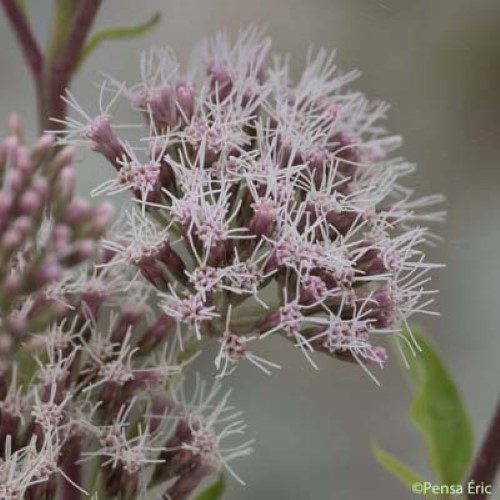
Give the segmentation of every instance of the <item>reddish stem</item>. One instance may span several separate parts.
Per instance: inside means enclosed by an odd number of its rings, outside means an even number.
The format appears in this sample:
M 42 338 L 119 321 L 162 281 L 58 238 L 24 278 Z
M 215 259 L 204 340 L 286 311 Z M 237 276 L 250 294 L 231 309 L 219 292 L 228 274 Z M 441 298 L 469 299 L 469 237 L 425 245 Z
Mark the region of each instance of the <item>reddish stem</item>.
M 50 118 L 64 119 L 67 111 L 66 104 L 61 98 L 66 88 L 70 85 L 71 79 L 78 64 L 86 40 L 103 0 L 79 0 L 71 22 L 68 36 L 50 66 L 47 60 L 43 56 L 25 15 L 19 6 L 16 0 L 0 0 L 21 47 L 25 58 L 32 73 L 36 89 L 36 94 L 39 116 L 40 133 L 50 128 L 63 129 L 65 125 L 51 122 Z
M 471 473 L 468 480 L 467 486 L 472 487 L 476 486 L 492 487 L 500 465 L 500 401 L 496 408 L 495 413 L 477 456 L 474 462 Z M 470 500 L 485 500 L 489 495 L 485 489 L 477 488 L 477 493 L 469 493 L 467 497 Z
M 0 5 L 4 8 L 6 15 L 9 20 L 23 53 L 24 57 L 33 76 L 36 92 L 38 111 L 40 123 L 40 128 L 44 121 L 43 117 L 47 113 L 43 87 L 43 74 L 44 58 L 37 42 L 34 37 L 27 19 L 16 0 L 0 0 Z
M 0 0 L 0 3 L 3 7 L 20 44 L 25 58 L 31 70 L 35 77 L 40 77 L 43 65 L 43 57 L 38 45 L 33 35 L 27 19 L 16 1 L 17 0 Z

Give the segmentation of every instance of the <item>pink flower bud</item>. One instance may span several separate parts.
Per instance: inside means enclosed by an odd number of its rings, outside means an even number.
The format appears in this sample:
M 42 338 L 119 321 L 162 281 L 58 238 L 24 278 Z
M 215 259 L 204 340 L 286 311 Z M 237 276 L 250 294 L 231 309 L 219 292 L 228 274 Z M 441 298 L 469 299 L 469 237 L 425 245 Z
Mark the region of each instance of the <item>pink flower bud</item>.
M 167 278 L 161 269 L 156 263 L 154 258 L 148 257 L 143 257 L 137 263 L 137 265 L 140 270 L 142 275 L 156 287 L 162 290 L 167 288 L 168 284 Z
M 174 410 L 176 406 L 175 402 L 168 398 L 162 394 L 158 394 L 153 396 L 150 403 L 149 407 L 147 424 L 149 429 L 151 433 L 154 433 L 155 431 L 162 422 L 166 415 L 168 415 Z
M 186 82 L 188 83 L 182 83 L 177 85 L 176 92 L 177 101 L 182 111 L 184 118 L 190 121 L 194 113 L 195 93 L 194 84 Z
M 66 147 L 57 152 L 54 158 L 47 164 L 48 170 L 51 174 L 56 175 L 65 167 L 72 165 L 74 161 L 74 157 L 75 153 L 73 148 L 69 147 Z
M 93 240 L 82 240 L 75 243 L 69 248 L 64 249 L 64 245 L 58 252 L 61 256 L 59 261 L 61 265 L 68 267 L 74 266 L 86 260 L 94 254 L 95 248 L 95 244 Z
M 200 464 L 190 468 L 189 472 L 182 475 L 177 479 L 169 489 L 168 492 L 169 497 L 173 499 L 189 498 L 191 494 L 197 487 L 205 477 L 209 476 L 215 472 L 214 468 L 204 464 Z
M 142 350 L 149 350 L 160 344 L 165 338 L 167 334 L 175 324 L 175 320 L 171 317 L 162 313 L 158 317 L 154 323 L 146 329 L 137 342 L 138 347 Z
M 124 151 L 113 130 L 108 116 L 103 114 L 93 119 L 88 125 L 83 135 L 92 142 L 92 149 L 106 157 L 117 169 L 119 167 L 116 160 L 123 156 Z
M 217 61 L 212 61 L 207 64 L 207 72 L 211 78 L 211 83 L 213 91 L 217 93 L 217 98 L 220 102 L 227 98 L 230 93 L 232 86 L 232 82 L 230 73 L 227 67 L 223 62 Z
M 69 203 L 65 210 L 64 217 L 65 221 L 71 226 L 77 226 L 87 222 L 92 213 L 92 209 L 90 205 L 84 199 L 78 198 Z
M 186 280 L 185 271 L 185 265 L 182 259 L 170 245 L 168 242 L 165 242 L 158 253 L 154 257 L 161 262 L 163 262 L 172 273 L 179 281 L 183 282 Z
M 35 191 L 35 190 L 31 189 L 23 194 L 19 202 L 19 208 L 21 213 L 27 215 L 35 215 L 40 209 L 43 203 L 41 196 Z
M 70 239 L 72 231 L 68 225 L 61 223 L 57 223 L 53 228 L 52 233 L 52 237 L 50 242 L 54 247 L 56 249 L 60 249 L 66 245 L 67 245 Z
M 48 256 L 41 262 L 36 272 L 33 280 L 37 287 L 40 288 L 48 284 L 56 281 L 60 278 L 62 274 L 62 270 L 57 261 L 52 257 Z
M 328 293 L 328 289 L 326 285 L 322 279 L 318 276 L 311 275 L 313 276 L 309 276 L 304 280 L 303 287 L 300 294 L 300 303 L 308 305 L 308 304 L 312 304 L 325 299 Z
M 58 196 L 64 200 L 71 198 L 73 195 L 75 184 L 76 178 L 76 174 L 73 168 L 69 166 L 65 166 L 67 167 L 63 167 L 58 176 L 56 196 Z
M 251 232 L 257 236 L 262 236 L 263 234 L 267 234 L 271 231 L 273 223 L 276 221 L 276 210 L 274 202 L 271 200 L 266 200 L 259 205 L 254 214 L 249 224 L 249 228 Z
M 4 185 L 14 196 L 18 196 L 21 189 L 23 185 L 23 177 L 21 171 L 17 170 L 9 170 L 6 174 L 4 180 Z
M 32 148 L 31 152 L 32 156 L 36 157 L 41 156 L 47 153 L 54 146 L 55 142 L 55 136 L 50 134 L 44 134 L 37 140 Z
M 21 216 L 16 219 L 15 220 L 12 226 L 15 229 L 20 231 L 25 235 L 27 235 L 30 230 L 31 230 L 33 225 L 33 221 L 31 217 L 27 216 Z
M 129 329 L 138 323 L 143 317 L 146 311 L 143 305 L 129 301 L 122 306 L 121 313 L 114 326 L 111 336 L 111 341 L 115 343 L 122 343 Z
M 82 240 L 76 243 L 73 251 L 79 263 L 80 262 L 86 260 L 94 254 L 95 250 L 95 245 L 96 245 L 94 241 L 90 239 L 85 239 L 87 240 Z
M 162 85 L 161 87 L 151 90 L 148 99 L 148 107 L 151 112 L 154 125 L 156 126 L 158 130 L 166 130 L 168 127 L 173 126 L 177 123 L 177 112 L 172 88 L 167 85 Z
M 34 165 L 32 164 L 30 156 L 28 150 L 24 147 L 20 147 L 17 152 L 16 165 L 18 171 L 22 174 L 23 178 L 26 178 L 30 176 L 34 170 Z
M 11 228 L 5 232 L 1 240 L 1 244 L 0 246 L 4 248 L 7 252 L 12 252 L 19 248 L 22 244 L 24 240 L 24 236 L 23 232 L 15 228 Z
M 93 233 L 99 234 L 105 230 L 109 223 L 114 213 L 114 206 L 110 203 L 102 203 L 94 208 L 91 223 Z
M 48 193 L 49 189 L 48 181 L 45 178 L 41 177 L 37 177 L 32 181 L 31 188 L 31 189 L 35 191 L 43 200 L 45 200 Z

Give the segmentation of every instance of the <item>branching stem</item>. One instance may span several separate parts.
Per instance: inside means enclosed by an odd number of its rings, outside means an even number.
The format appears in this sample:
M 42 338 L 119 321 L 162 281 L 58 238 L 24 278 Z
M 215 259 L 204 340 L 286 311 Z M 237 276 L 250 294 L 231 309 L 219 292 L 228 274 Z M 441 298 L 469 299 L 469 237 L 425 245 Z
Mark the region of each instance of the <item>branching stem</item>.
M 30 27 L 27 17 L 16 0 L 0 0 L 0 4 L 3 8 L 21 47 L 25 59 L 32 74 L 35 86 L 39 120 L 40 134 L 51 128 L 62 128 L 62 124 L 52 123 L 50 118 L 64 119 L 67 111 L 66 105 L 61 96 L 69 85 L 76 69 L 86 40 L 103 0 L 75 0 L 70 3 L 66 2 L 67 7 L 64 11 L 64 15 L 56 15 L 48 56 L 44 57 Z

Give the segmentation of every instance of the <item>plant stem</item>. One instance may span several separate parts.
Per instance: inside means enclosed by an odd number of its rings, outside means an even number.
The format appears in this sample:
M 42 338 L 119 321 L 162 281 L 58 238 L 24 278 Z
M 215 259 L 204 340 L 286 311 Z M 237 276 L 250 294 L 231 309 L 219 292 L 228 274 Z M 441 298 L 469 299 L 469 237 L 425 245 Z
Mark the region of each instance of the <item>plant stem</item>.
M 59 49 L 52 47 L 53 57 L 53 62 L 47 72 L 45 84 L 46 86 L 46 97 L 50 113 L 45 119 L 45 128 L 49 126 L 51 118 L 64 119 L 67 109 L 66 103 L 60 98 L 69 85 L 74 72 L 76 68 L 87 37 L 103 0 L 80 0 L 77 5 L 72 19 L 70 28 L 66 36 L 59 37 L 58 42 L 60 45 Z M 64 126 L 61 124 L 56 124 L 56 128 Z
M 67 107 L 61 96 L 69 85 L 77 67 L 86 40 L 103 0 L 61 0 L 56 7 L 52 36 L 47 57 L 44 57 L 34 36 L 28 21 L 17 0 L 0 0 L 0 2 L 15 33 L 33 77 L 35 85 L 39 119 L 39 130 L 41 134 L 49 128 L 64 129 L 64 124 L 52 125 L 51 118 L 64 119 L 66 115 Z
M 39 47 L 33 35 L 28 22 L 22 10 L 16 0 L 0 0 L 0 3 L 3 7 L 17 38 L 29 67 L 35 77 L 40 77 L 43 65 L 43 57 Z
M 53 9 L 52 24 L 50 31 L 50 39 L 47 47 L 46 56 L 50 61 L 54 60 L 62 46 L 66 42 L 71 26 L 72 19 L 79 0 L 55 0 L 55 4 Z
M 77 462 L 81 457 L 81 445 L 78 439 L 65 451 L 61 467 L 65 474 L 76 484 L 81 485 L 82 483 L 82 476 L 81 464 Z M 81 500 L 82 494 L 76 487 L 65 479 L 63 479 L 61 483 L 61 500 Z
M 497 405 L 494 415 L 480 449 L 474 461 L 471 473 L 467 484 L 482 485 L 492 487 L 500 465 L 500 401 Z M 467 498 L 470 500 L 485 500 L 488 496 L 485 492 L 476 494 L 468 494 Z
M 37 42 L 34 37 L 28 21 L 20 6 L 16 0 L 0 0 L 0 4 L 4 9 L 8 19 L 16 36 L 28 66 L 32 74 L 35 87 L 36 96 L 39 120 L 39 127 L 41 128 L 44 121 L 43 117 L 45 116 L 47 112 L 43 87 L 43 80 L 44 58 Z

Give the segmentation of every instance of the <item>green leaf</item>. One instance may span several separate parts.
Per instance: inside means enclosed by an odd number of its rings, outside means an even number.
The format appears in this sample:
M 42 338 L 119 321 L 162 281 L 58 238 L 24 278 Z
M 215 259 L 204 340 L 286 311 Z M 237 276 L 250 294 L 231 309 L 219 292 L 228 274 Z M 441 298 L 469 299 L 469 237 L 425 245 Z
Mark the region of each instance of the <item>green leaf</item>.
M 105 29 L 98 32 L 88 41 L 83 50 L 80 58 L 79 65 L 98 47 L 105 41 L 111 40 L 126 39 L 140 36 L 146 33 L 156 26 L 159 22 L 162 15 L 158 12 L 145 22 L 134 26 L 113 28 Z
M 414 358 L 407 346 L 402 345 L 410 365 L 410 374 L 417 387 L 417 391 L 410 410 L 410 416 L 413 423 L 422 433 L 426 439 L 431 466 L 437 477 L 444 484 L 459 484 L 464 477 L 473 452 L 473 442 L 472 429 L 469 418 L 456 386 L 446 367 L 432 345 L 421 332 L 412 327 L 414 337 L 421 350 Z
M 405 485 L 412 489 L 415 483 L 422 483 L 425 481 L 410 468 L 393 455 L 384 450 L 374 441 L 372 441 L 371 448 L 374 456 L 380 465 L 397 478 Z
M 195 500 L 217 500 L 221 499 L 225 488 L 225 481 L 223 475 L 220 475 L 218 480 L 210 485 L 195 497 Z

